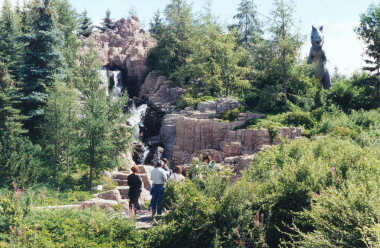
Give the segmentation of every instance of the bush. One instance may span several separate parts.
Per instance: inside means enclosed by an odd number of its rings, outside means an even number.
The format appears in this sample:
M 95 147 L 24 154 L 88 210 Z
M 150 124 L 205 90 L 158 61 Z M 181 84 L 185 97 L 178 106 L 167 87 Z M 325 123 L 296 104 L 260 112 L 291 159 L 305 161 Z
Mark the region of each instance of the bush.
M 312 141 L 303 139 L 281 144 L 270 151 L 262 152 L 255 157 L 255 165 L 250 167 L 245 176 L 247 180 L 254 183 L 254 189 L 258 200 L 257 204 L 265 215 L 265 236 L 270 247 L 277 247 L 281 239 L 289 240 L 289 234 L 296 234 L 291 227 L 295 224 L 302 232 L 307 233 L 313 230 L 313 224 L 298 217 L 298 213 L 310 210 L 312 200 L 315 194 L 319 194 L 329 188 L 338 190 L 348 184 L 361 185 L 365 188 L 378 183 L 380 178 L 380 159 L 374 150 L 365 149 L 351 142 L 332 138 L 325 138 Z
M 355 184 L 349 184 L 340 189 L 330 188 L 313 197 L 311 209 L 307 210 L 300 214 L 303 219 L 311 223 L 314 231 L 307 233 L 298 230 L 298 233 L 300 241 L 293 244 L 293 247 L 354 247 L 358 248 L 360 247 L 367 248 L 366 237 L 362 230 L 368 230 L 379 221 L 380 213 L 379 187 L 375 186 L 379 182 L 374 182 L 373 187 L 368 188 L 364 186 Z
M 239 115 L 242 111 L 242 109 L 240 108 L 234 108 L 236 109 L 229 110 L 221 114 L 220 118 L 224 120 L 233 121 L 237 119 Z
M 82 210 L 33 211 L 24 221 L 25 226 L 22 230 L 22 236 L 13 236 L 13 241 L 17 247 L 30 247 L 35 248 L 52 247 L 63 247 L 67 248 L 74 247 L 138 247 L 141 242 L 141 234 L 135 228 L 133 224 L 126 220 L 119 214 L 115 212 L 111 212 L 107 213 L 103 210 L 93 209 L 86 209 Z

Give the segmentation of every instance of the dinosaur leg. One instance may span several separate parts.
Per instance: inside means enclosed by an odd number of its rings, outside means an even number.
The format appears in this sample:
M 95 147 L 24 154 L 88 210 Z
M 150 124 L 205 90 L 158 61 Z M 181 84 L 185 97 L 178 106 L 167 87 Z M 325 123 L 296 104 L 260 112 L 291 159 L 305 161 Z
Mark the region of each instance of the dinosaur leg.
M 329 73 L 327 69 L 326 70 L 322 79 L 323 87 L 323 88 L 328 89 L 331 87 L 331 81 Z

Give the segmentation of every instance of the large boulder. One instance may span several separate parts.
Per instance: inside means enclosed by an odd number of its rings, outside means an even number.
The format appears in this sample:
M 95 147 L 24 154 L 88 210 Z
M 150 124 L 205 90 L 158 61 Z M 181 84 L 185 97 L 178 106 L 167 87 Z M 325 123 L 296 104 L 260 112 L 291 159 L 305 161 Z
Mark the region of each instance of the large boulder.
M 156 71 L 151 71 L 147 76 L 142 86 L 141 87 L 139 97 L 146 100 L 151 107 L 163 113 L 168 113 L 172 112 L 176 108 L 176 104 L 180 98 L 185 92 L 183 88 L 171 86 L 171 82 L 164 76 L 160 72 Z

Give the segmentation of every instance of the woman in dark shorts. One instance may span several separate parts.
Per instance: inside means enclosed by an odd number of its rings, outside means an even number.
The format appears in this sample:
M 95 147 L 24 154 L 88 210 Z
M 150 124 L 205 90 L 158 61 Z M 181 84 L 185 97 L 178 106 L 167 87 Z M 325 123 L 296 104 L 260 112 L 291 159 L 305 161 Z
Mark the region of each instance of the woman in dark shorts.
M 141 192 L 142 182 L 141 177 L 135 174 L 138 173 L 138 168 L 137 166 L 133 166 L 131 169 L 132 173 L 127 177 L 129 189 L 128 195 L 129 197 L 129 210 L 131 214 L 135 215 L 136 213 L 136 205 L 138 204 L 138 200 L 140 196 Z

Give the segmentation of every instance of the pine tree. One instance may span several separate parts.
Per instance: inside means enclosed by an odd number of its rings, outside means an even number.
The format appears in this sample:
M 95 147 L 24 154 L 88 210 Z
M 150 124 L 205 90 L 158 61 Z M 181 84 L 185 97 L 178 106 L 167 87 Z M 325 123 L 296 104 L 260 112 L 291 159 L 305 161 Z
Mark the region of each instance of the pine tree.
M 292 66 L 296 63 L 299 50 L 302 44 L 300 40 L 299 36 L 297 32 L 293 31 L 294 23 L 294 10 L 293 6 L 284 2 L 284 0 L 274 0 L 275 9 L 272 13 L 272 25 L 270 29 L 273 37 L 273 42 L 276 53 L 276 59 L 280 66 L 280 80 L 282 83 L 282 92 L 284 97 L 286 98 L 288 93 L 287 91 L 288 89 L 287 82 Z
M 165 28 L 160 37 L 156 37 L 158 41 L 157 46 L 150 51 L 149 62 L 152 67 L 161 71 L 168 76 L 178 68 L 185 63 L 186 59 L 191 53 L 190 42 L 193 32 L 193 18 L 191 12 L 191 6 L 184 0 L 172 0 L 165 10 L 166 23 Z
M 215 97 L 236 95 L 241 96 L 246 89 L 250 88 L 250 82 L 245 78 L 248 71 L 248 67 L 244 66 L 242 62 L 245 58 L 244 49 L 236 47 L 237 34 L 233 32 L 227 34 L 223 34 L 219 26 L 211 24 L 205 24 L 197 30 L 192 40 L 192 46 L 193 51 L 187 59 L 185 64 L 177 69 L 172 76 L 177 82 L 187 84 L 196 82 L 197 86 L 192 88 L 192 95 L 210 95 Z
M 61 53 L 63 45 L 63 38 L 62 34 L 57 28 L 53 10 L 50 5 L 50 0 L 44 0 L 42 5 L 33 7 L 32 11 L 34 15 L 31 32 L 22 36 L 22 40 L 26 43 L 23 59 L 24 62 L 20 71 L 20 75 L 22 82 L 21 88 L 22 98 L 21 106 L 23 113 L 31 118 L 25 123 L 31 137 L 36 138 L 40 135 L 38 129 L 43 117 L 43 107 L 45 104 L 48 96 L 45 88 L 52 86 L 56 77 L 62 78 L 64 67 L 64 59 Z
M 53 175 L 55 179 L 58 173 L 65 168 L 68 174 L 74 160 L 74 147 L 76 143 L 75 141 L 78 134 L 77 128 L 79 112 L 78 105 L 79 107 L 79 98 L 77 93 L 70 85 L 66 86 L 61 82 L 57 81 L 51 89 L 49 89 L 49 97 L 45 109 L 44 121 L 42 125 L 43 135 L 43 139 L 45 146 L 45 152 L 51 160 L 51 164 L 53 167 Z
M 78 79 L 77 87 L 80 91 L 82 96 L 82 101 L 81 118 L 79 122 L 80 132 L 79 144 L 80 154 L 79 160 L 84 164 L 88 165 L 90 169 L 89 176 L 89 187 L 92 188 L 92 184 L 93 178 L 106 168 L 113 168 L 117 165 L 119 153 L 127 149 L 131 139 L 131 130 L 128 130 L 125 124 L 125 116 L 123 113 L 123 109 L 126 103 L 127 99 L 126 95 L 120 98 L 114 98 L 106 95 L 106 89 L 101 88 L 101 82 L 99 72 L 100 64 L 98 60 L 97 54 L 92 45 L 88 54 L 86 54 L 80 57 L 80 64 L 78 70 Z
M 379 103 L 380 99 L 380 4 L 374 5 L 373 3 L 368 9 L 366 13 L 361 15 L 359 27 L 357 27 L 355 31 L 359 36 L 366 44 L 366 52 L 365 50 L 366 57 L 365 61 L 367 65 L 363 69 L 367 71 L 372 74 L 372 78 L 369 80 L 371 83 L 366 87 L 373 88 L 372 91 L 375 95 L 374 100 Z
M 165 27 L 159 10 L 158 9 L 155 13 L 153 18 L 150 24 L 150 28 L 149 31 L 156 39 L 160 39 L 164 31 Z
M 39 152 L 39 148 L 35 146 L 22 135 L 27 132 L 22 128 L 22 122 L 26 117 L 22 116 L 19 109 L 15 108 L 17 103 L 15 82 L 10 79 L 6 69 L 5 65 L 0 63 L 0 184 L 8 186 L 14 181 L 23 186 L 29 183 L 33 183 L 35 178 L 35 173 L 39 167 L 39 162 L 34 156 Z
M 69 69 L 74 68 L 77 58 L 78 51 L 80 43 L 75 33 L 77 29 L 78 25 L 77 18 L 77 14 L 71 5 L 67 0 L 54 0 L 52 3 L 52 8 L 55 10 L 57 18 L 56 22 L 58 30 L 60 30 L 63 35 L 64 40 L 63 38 L 62 54 L 64 58 L 64 63 L 66 68 Z M 66 70 L 65 75 L 71 74 Z M 66 81 L 73 81 L 69 79 L 66 78 Z
M 104 19 L 103 20 L 102 25 L 99 27 L 98 28 L 102 31 L 100 32 L 105 32 L 105 31 L 114 29 L 115 25 L 112 19 L 111 18 L 111 12 L 108 8 L 106 11 L 106 15 Z
M 20 35 L 19 28 L 19 24 L 15 14 L 12 10 L 10 2 L 8 0 L 4 0 L 0 18 L 0 61 L 7 65 L 8 72 L 14 79 L 18 79 L 18 68 L 20 60 L 21 44 L 17 41 L 17 37 Z
M 262 29 L 260 27 L 261 25 L 257 17 L 256 7 L 253 0 L 241 0 L 239 5 L 237 14 L 233 18 L 237 20 L 237 24 L 232 26 L 238 30 L 239 40 L 238 38 L 238 43 L 246 47 L 252 46 L 252 43 L 255 43 L 263 33 Z
M 79 25 L 77 33 L 78 33 L 78 36 L 88 37 L 92 34 L 93 30 L 93 25 L 91 20 L 87 15 L 87 11 L 84 11 L 80 16 L 79 21 Z

